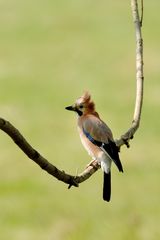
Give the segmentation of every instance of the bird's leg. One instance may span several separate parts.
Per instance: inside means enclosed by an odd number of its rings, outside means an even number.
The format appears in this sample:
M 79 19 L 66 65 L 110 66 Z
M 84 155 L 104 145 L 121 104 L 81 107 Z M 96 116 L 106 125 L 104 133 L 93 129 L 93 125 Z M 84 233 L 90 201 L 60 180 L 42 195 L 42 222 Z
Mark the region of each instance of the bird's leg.
M 88 165 L 87 163 L 86 169 L 91 166 L 97 168 L 99 168 L 99 165 L 98 167 L 96 166 L 101 164 L 95 159 L 94 158 L 91 162 L 90 161 Z

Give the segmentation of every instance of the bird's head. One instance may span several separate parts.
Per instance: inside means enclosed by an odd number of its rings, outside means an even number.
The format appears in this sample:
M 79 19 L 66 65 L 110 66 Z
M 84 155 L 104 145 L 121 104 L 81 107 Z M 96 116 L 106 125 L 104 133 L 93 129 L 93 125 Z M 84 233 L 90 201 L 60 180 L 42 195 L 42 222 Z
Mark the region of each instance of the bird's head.
M 75 104 L 72 105 L 65 108 L 67 110 L 78 112 L 76 113 L 80 116 L 88 114 L 92 114 L 95 113 L 95 105 L 93 101 L 91 99 L 91 95 L 87 92 L 86 91 L 83 95 L 76 100 Z

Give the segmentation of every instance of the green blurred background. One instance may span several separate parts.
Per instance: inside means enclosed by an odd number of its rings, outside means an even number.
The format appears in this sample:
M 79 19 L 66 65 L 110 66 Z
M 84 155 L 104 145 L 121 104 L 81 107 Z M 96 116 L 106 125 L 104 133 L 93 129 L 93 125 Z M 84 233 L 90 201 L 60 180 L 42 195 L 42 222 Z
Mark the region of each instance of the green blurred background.
M 112 129 L 116 139 L 130 127 L 134 108 L 135 92 L 135 36 L 130 7 L 130 1 L 125 0 L 121 1 L 61 0 L 48 0 L 44 1 L 32 0 L 0 0 L 0 116 L 8 120 L 18 128 L 26 138 L 41 154 L 58 167 L 72 174 L 80 173 L 91 159 L 81 145 L 76 127 L 76 116 L 64 110 L 65 106 L 69 105 L 87 89 L 91 92 L 101 116 Z M 113 165 L 112 172 L 112 199 L 110 203 L 102 201 L 102 174 L 100 170 L 79 187 L 68 190 L 66 185 L 58 181 L 43 171 L 23 154 L 11 140 L 1 130 L 0 135 L 0 240 L 7 240 L 82 240 L 95 240 L 99 239 L 122 240 L 155 240 L 160 239 L 160 174 L 159 153 L 160 129 L 159 125 L 160 107 L 159 79 L 160 71 L 160 46 L 160 30 L 159 26 L 160 18 L 158 11 L 160 4 L 159 0 L 152 1 L 146 0 L 144 4 L 144 25 L 143 29 L 144 45 L 145 94 L 141 125 L 132 142 L 130 150 L 123 146 L 121 156 L 124 168 L 124 175 L 120 174 Z

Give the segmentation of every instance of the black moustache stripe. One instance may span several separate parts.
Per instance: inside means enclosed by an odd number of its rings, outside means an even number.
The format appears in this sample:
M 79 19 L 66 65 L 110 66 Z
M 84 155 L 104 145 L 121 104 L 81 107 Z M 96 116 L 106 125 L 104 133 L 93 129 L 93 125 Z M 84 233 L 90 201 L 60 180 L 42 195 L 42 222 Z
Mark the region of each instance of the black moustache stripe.
M 77 108 L 76 111 L 80 117 L 81 116 L 82 116 L 83 113 L 79 110 Z

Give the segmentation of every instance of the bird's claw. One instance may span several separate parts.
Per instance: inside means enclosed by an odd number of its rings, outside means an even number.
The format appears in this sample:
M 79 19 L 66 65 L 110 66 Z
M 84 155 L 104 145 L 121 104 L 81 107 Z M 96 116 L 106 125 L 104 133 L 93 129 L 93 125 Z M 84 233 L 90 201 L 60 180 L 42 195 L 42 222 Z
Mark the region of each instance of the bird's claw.
M 88 165 L 87 163 L 86 169 L 91 166 L 92 167 L 97 168 L 98 161 L 96 160 L 92 160 Z

